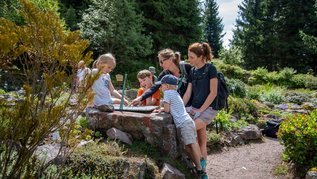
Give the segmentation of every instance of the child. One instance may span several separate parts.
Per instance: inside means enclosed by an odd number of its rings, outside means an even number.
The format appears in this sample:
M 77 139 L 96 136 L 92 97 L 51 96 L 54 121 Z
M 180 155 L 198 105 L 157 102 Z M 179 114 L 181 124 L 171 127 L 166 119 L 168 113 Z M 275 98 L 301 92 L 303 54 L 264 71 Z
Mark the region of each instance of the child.
M 200 162 L 201 155 L 199 146 L 196 140 L 196 136 L 197 136 L 194 122 L 186 111 L 183 101 L 179 94 L 176 90 L 177 90 L 178 79 L 174 76 L 169 74 L 164 76 L 161 80 L 156 83 L 161 84 L 161 88 L 164 92 L 163 105 L 163 112 L 170 112 L 173 118 L 175 125 L 179 130 L 180 128 L 182 141 L 184 142 L 186 151 L 189 153 L 192 159 L 196 166 L 197 174 L 204 175 L 204 171 L 202 169 Z
M 116 65 L 116 61 L 113 55 L 109 53 L 100 56 L 97 61 L 96 66 L 100 72 L 101 73 L 99 77 L 94 83 L 92 86 L 92 89 L 94 93 L 93 103 L 88 105 L 90 106 L 88 107 L 95 107 L 103 111 L 113 111 L 113 107 L 112 104 L 119 104 L 121 100 L 121 94 L 116 90 L 113 87 L 109 73 L 114 69 Z M 124 98 L 124 100 L 126 106 L 129 102 L 125 99 Z M 117 98 L 112 98 L 111 95 L 115 97 Z
M 155 74 L 156 72 L 155 67 L 151 66 L 150 66 L 148 70 L 151 72 L 153 78 L 152 82 L 153 80 L 153 83 L 157 81 L 157 76 Z
M 77 67 L 78 67 L 76 79 L 76 89 L 78 89 L 83 88 L 85 84 L 85 80 L 88 74 L 89 75 L 91 72 L 91 70 L 85 66 L 85 62 L 82 60 L 80 62 L 79 60 Z
M 137 96 L 141 96 L 144 92 L 145 91 L 152 87 L 153 83 L 152 77 L 153 79 L 153 77 L 150 71 L 148 70 L 142 70 L 137 74 L 137 78 L 138 78 L 140 85 L 140 89 L 139 87 Z M 142 101 L 141 105 L 144 106 L 160 106 L 160 92 L 158 89 L 153 95 L 147 98 L 143 101 Z

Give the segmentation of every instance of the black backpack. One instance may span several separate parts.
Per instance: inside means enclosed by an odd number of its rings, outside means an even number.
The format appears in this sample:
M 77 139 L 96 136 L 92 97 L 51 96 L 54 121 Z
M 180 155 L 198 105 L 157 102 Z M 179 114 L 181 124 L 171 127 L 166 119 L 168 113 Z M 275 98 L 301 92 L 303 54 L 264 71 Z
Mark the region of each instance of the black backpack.
M 266 120 L 266 125 L 264 129 L 262 130 L 261 131 L 263 135 L 270 137 L 277 138 L 277 132 L 278 132 L 281 121 L 273 120 L 268 120 L 267 122 Z
M 225 78 L 222 72 L 217 72 L 218 84 L 217 95 L 215 100 L 216 106 L 215 105 L 215 110 L 220 110 L 226 108 L 228 113 L 229 110 L 228 107 L 228 102 L 229 92 Z M 207 66 L 205 69 L 203 78 L 208 79 L 209 66 Z M 192 79 L 195 80 L 196 80 L 194 76 L 193 70 L 195 70 L 192 67 L 191 71 Z M 212 63 L 208 65 L 214 65 Z

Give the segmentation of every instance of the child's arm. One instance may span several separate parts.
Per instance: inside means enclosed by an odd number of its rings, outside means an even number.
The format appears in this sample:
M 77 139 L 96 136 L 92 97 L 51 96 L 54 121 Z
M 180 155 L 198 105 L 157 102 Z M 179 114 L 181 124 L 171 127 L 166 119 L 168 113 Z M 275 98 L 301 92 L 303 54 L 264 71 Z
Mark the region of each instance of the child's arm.
M 111 81 L 109 81 L 109 90 L 112 96 L 117 97 L 115 98 L 121 99 L 122 96 L 121 95 L 117 90 L 115 90 L 113 85 Z M 124 101 L 125 105 L 128 105 L 129 103 L 125 98 Z
M 183 97 L 183 100 L 185 107 L 188 102 L 191 96 L 192 92 L 192 83 L 188 83 L 188 85 L 185 93 Z
M 169 113 L 170 111 L 170 104 L 166 102 L 164 102 L 162 111 Z

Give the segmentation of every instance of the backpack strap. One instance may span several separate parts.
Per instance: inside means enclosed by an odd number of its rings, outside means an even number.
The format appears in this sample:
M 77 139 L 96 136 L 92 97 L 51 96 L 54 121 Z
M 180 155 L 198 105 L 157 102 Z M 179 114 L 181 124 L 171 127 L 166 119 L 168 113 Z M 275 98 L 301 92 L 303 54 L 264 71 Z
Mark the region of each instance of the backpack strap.
M 188 76 L 185 66 L 185 62 L 184 61 L 180 61 L 179 67 L 180 67 L 181 72 L 181 76 L 184 76 L 187 80 Z
M 182 85 L 184 80 L 186 80 L 187 82 L 188 76 L 185 66 L 185 62 L 184 61 L 180 61 L 179 67 L 181 72 L 181 78 L 179 83 L 178 84 L 177 90 L 179 90 Z

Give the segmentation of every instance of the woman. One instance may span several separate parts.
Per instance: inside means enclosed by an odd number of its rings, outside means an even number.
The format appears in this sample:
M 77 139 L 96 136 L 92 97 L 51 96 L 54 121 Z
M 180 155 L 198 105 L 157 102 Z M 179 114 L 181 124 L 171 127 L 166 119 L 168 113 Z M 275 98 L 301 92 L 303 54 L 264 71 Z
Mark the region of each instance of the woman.
M 186 109 L 188 113 L 190 113 L 195 121 L 195 124 L 197 132 L 197 137 L 200 148 L 203 158 L 201 162 L 204 172 L 206 170 L 207 148 L 206 126 L 214 119 L 217 114 L 217 110 L 214 110 L 215 106 L 214 100 L 217 95 L 217 86 L 218 82 L 217 77 L 217 71 L 214 65 L 207 62 L 212 60 L 211 49 L 208 43 L 194 43 L 189 46 L 188 51 L 188 61 L 193 67 L 193 68 L 189 77 L 189 82 L 186 93 L 183 98 L 185 105 L 192 97 L 191 106 Z
M 182 98 L 186 91 L 188 83 L 186 79 L 184 78 L 180 68 L 180 53 L 178 52 L 174 52 L 173 50 L 169 49 L 165 49 L 160 51 L 159 50 L 158 57 L 160 65 L 163 69 L 163 70 L 159 75 L 156 81 L 160 81 L 165 75 L 170 74 L 178 78 L 180 82 L 179 83 L 178 92 Z M 135 99 L 132 101 L 132 105 L 138 105 L 144 100 L 151 96 L 160 88 L 161 84 L 154 84 L 153 86 L 140 96 Z M 188 75 L 189 74 L 190 74 L 191 65 L 187 64 L 185 64 L 185 69 Z M 188 104 L 190 104 L 190 100 L 188 100 Z

